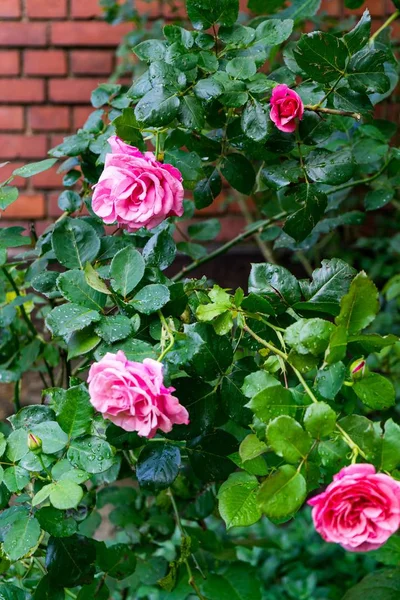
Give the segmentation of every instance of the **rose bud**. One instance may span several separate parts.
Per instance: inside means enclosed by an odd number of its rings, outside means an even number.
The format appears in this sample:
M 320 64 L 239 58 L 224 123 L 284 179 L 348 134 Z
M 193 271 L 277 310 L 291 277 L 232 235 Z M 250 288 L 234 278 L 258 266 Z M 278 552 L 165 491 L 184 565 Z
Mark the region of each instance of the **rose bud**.
M 350 366 L 350 374 L 352 379 L 354 380 L 363 378 L 369 371 L 368 367 L 366 363 L 365 359 L 361 358 L 353 362 Z
M 27 442 L 29 450 L 35 453 L 40 453 L 42 450 L 42 440 L 37 436 L 32 433 L 28 433 L 28 440 Z

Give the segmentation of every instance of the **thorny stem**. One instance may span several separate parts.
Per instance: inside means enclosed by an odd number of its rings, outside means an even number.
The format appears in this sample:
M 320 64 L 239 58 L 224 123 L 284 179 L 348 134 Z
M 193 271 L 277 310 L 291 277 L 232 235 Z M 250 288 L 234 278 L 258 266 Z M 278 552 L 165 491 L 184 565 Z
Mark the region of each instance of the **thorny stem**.
M 257 233 L 261 233 L 267 226 L 274 222 L 282 219 L 286 216 L 286 212 L 282 212 L 272 218 L 256 223 L 251 227 L 234 238 L 221 246 L 206 256 L 200 259 L 194 261 L 185 267 L 178 273 L 172 277 L 172 281 L 177 281 L 190 272 L 201 265 L 211 260 L 224 253 L 232 247 L 249 237 Z
M 338 115 L 343 116 L 347 116 L 353 118 L 359 122 L 362 118 L 360 113 L 349 111 L 320 107 L 317 105 L 306 105 L 303 107 L 307 110 L 313 111 L 319 113 Z
M 383 30 L 389 26 L 399 17 L 400 17 L 400 10 L 398 10 L 393 13 L 381 27 L 371 36 L 370 40 L 370 44 L 373 43 Z
M 322 106 L 322 105 L 336 88 L 337 86 L 344 76 L 344 72 L 343 74 L 341 74 L 333 85 L 318 104 L 314 106 L 314 110 L 315 110 Z
M 168 489 L 168 494 L 170 498 L 174 513 L 177 525 L 183 539 L 187 535 L 183 527 L 180 517 L 176 502 L 171 489 Z M 184 560 L 187 570 L 189 579 L 188 581 L 189 585 L 193 588 L 199 600 L 206 600 L 202 594 L 196 582 L 190 565 L 188 559 Z

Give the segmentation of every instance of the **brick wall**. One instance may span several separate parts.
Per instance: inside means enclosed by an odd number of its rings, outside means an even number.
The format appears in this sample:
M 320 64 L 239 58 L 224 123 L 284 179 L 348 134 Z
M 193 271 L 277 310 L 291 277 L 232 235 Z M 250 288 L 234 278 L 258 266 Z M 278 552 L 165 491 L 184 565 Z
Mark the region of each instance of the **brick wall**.
M 13 169 L 27 162 L 44 158 L 48 149 L 60 142 L 62 138 L 82 125 L 91 109 L 88 105 L 91 91 L 111 73 L 115 66 L 115 49 L 124 34 L 131 30 L 132 24 L 109 25 L 102 20 L 97 0 L 0 0 L 0 162 L 11 161 L 1 171 L 1 180 L 5 180 Z M 38 175 L 29 181 L 21 179 L 15 183 L 22 188 L 20 198 L 2 214 L 2 223 L 26 224 L 27 220 L 34 220 L 39 234 L 58 213 L 57 200 L 62 181 L 55 169 Z M 135 0 L 136 7 L 151 18 L 171 18 L 171 10 L 166 0 L 153 1 L 149 4 L 143 0 Z M 376 28 L 394 9 L 390 0 L 369 0 L 368 4 Z M 345 12 L 343 0 L 324 0 L 324 8 L 330 15 L 342 18 L 346 14 L 361 14 L 363 9 Z M 238 216 L 225 225 L 230 234 L 242 227 L 242 219 Z M 224 210 L 222 198 L 218 210 Z

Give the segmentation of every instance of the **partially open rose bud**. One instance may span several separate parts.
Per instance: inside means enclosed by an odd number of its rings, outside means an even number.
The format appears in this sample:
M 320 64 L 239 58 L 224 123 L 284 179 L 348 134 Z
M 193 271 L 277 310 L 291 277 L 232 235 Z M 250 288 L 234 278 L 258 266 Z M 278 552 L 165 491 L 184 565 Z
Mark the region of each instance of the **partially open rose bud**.
M 353 362 L 350 366 L 350 374 L 352 379 L 354 380 L 363 378 L 369 371 L 368 367 L 366 363 L 365 359 L 361 358 Z
M 40 453 L 42 449 L 42 440 L 37 436 L 32 433 L 28 433 L 28 446 L 29 450 L 35 453 Z

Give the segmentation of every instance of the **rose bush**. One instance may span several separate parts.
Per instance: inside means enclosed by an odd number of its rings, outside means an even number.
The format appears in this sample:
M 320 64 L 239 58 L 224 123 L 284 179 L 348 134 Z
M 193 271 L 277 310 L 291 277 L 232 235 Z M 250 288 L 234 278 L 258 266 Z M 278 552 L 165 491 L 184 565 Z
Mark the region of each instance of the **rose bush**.
M 321 598 L 374 600 L 397 593 L 400 583 L 398 569 L 378 570 L 359 583 L 360 578 L 380 564 L 398 565 L 400 430 L 398 410 L 399 380 L 399 287 L 394 258 L 381 267 L 382 242 L 396 257 L 398 238 L 361 242 L 349 257 L 345 242 L 374 210 L 377 226 L 386 213 L 396 225 L 399 151 L 391 141 L 396 131 L 392 122 L 373 118 L 373 107 L 389 97 L 397 82 L 397 64 L 387 36 L 387 23 L 372 37 L 368 10 L 351 29 L 324 30 L 299 36 L 304 20 L 314 16 L 319 3 L 272 3 L 273 19 L 261 14 L 245 24 L 238 22 L 238 0 L 220 2 L 186 1 L 193 28 L 170 23 L 163 28 L 164 39 L 144 39 L 133 48 L 138 61 L 130 89 L 113 83 L 101 84 L 92 94 L 93 111 L 83 128 L 51 151 L 52 158 L 18 169 L 0 188 L 3 209 L 18 197 L 12 176 L 31 176 L 59 162 L 66 188 L 57 201 L 64 214 L 39 237 L 16 226 L 0 230 L 2 304 L 0 308 L 0 378 L 13 387 L 15 411 L 0 432 L 0 596 L 13 600 L 108 599 L 189 600 Z M 226 289 L 204 277 L 191 279 L 191 273 L 253 235 L 267 260 L 250 265 L 247 289 Z M 249 222 L 243 231 L 222 245 L 207 246 L 220 232 L 219 219 L 195 220 L 194 211 L 209 207 L 222 192 L 239 205 Z M 43 395 L 27 406 L 21 406 L 21 384 L 36 376 L 42 380 Z M 332 239 L 339 240 L 343 257 L 332 257 Z M 304 508 L 312 503 L 315 528 Z M 326 572 L 326 564 L 333 563 L 339 577 Z M 188 257 L 180 271 L 175 258 Z M 288 530 L 297 541 L 295 546 L 285 537 Z M 380 290 L 366 271 L 374 271 Z

